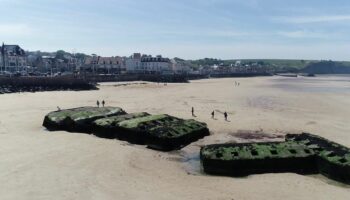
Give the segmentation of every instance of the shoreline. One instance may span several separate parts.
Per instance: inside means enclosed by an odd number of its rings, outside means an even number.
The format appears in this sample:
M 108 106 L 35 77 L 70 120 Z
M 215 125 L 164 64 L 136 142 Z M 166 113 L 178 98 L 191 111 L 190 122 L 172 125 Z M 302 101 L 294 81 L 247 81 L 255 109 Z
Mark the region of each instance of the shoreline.
M 107 76 L 85 77 L 75 78 L 70 76 L 54 77 L 15 77 L 11 78 L 7 77 L 0 77 L 0 94 L 19 93 L 28 92 L 33 93 L 37 92 L 56 91 L 75 91 L 94 90 L 98 89 L 94 83 L 101 84 L 110 82 L 113 83 L 122 83 L 116 86 L 126 86 L 130 83 L 137 83 L 139 82 L 143 84 L 152 83 L 188 83 L 191 81 L 213 79 L 242 78 L 269 77 L 300 78 L 298 77 L 315 78 L 315 76 L 300 75 L 296 74 L 280 75 L 278 74 L 274 75 L 267 73 L 235 73 L 233 74 L 214 74 L 209 76 L 205 75 L 183 76 L 174 75 L 168 76 L 148 75 L 144 76 L 136 75 L 114 76 Z M 342 74 L 318 74 L 317 77 L 347 77 L 350 75 Z

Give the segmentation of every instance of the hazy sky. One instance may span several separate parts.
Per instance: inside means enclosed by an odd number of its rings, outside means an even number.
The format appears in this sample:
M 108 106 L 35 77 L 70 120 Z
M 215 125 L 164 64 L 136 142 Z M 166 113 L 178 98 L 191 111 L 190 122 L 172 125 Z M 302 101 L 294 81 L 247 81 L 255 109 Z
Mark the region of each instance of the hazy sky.
M 344 0 L 98 0 L 0 0 L 0 41 L 13 44 L 18 44 L 27 50 L 33 50 L 54 51 L 60 49 L 109 56 L 117 55 L 126 56 L 134 52 L 140 52 L 150 54 L 162 54 L 169 57 L 180 57 L 190 59 L 206 57 L 227 58 L 281 58 L 350 60 L 350 0 Z

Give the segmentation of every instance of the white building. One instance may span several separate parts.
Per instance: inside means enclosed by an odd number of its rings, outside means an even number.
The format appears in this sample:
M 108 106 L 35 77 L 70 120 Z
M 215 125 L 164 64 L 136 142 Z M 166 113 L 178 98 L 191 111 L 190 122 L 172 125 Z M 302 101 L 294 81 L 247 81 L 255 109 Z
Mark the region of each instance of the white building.
M 155 57 L 153 57 L 150 55 L 142 55 L 142 57 L 140 53 L 136 53 L 126 59 L 126 69 L 128 73 L 149 74 L 166 74 L 173 73 L 172 70 L 172 64 L 168 58 L 163 58 L 163 57 L 159 55 Z
M 187 74 L 191 71 L 190 67 L 186 65 L 186 64 L 182 62 L 178 62 L 174 59 L 171 60 L 172 68 L 173 73 L 178 74 Z
M 10 72 L 18 71 L 22 71 L 27 65 L 27 60 L 25 52 L 22 48 L 17 45 L 5 45 L 4 42 L 0 48 L 1 61 L 0 65 L 1 69 L 1 71 L 12 71 Z
M 164 58 L 160 55 L 159 55 L 155 57 L 149 56 L 143 56 L 141 59 L 141 63 L 144 69 L 147 74 L 169 74 L 173 73 L 172 70 L 172 64 L 168 58 Z
M 125 60 L 125 64 L 127 73 L 144 73 L 144 69 L 141 63 L 141 54 L 139 53 L 134 53 L 134 54 Z
M 105 57 L 95 56 L 86 58 L 84 64 L 84 69 L 87 70 L 94 72 L 112 74 L 117 74 L 124 73 L 126 70 L 123 58 L 118 56 L 114 57 Z

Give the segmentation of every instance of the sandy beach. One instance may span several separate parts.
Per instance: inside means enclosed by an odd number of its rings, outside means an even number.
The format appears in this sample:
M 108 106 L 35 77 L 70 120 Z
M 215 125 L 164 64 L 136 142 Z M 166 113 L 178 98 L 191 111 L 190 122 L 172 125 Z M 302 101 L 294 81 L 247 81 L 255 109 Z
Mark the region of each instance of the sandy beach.
M 282 140 L 285 133 L 309 132 L 314 133 L 350 147 L 350 77 L 332 77 L 298 78 L 266 77 L 239 79 L 213 79 L 199 80 L 186 84 L 131 83 L 104 83 L 99 86 L 100 90 L 75 92 L 71 91 L 10 94 L 0 95 L 0 199 L 143 199 L 161 200 L 165 199 L 222 200 L 238 200 L 325 199 L 349 199 L 350 187 L 338 183 L 318 175 L 312 176 L 304 176 L 290 173 L 254 175 L 244 178 L 209 176 L 202 173 L 198 157 L 200 146 L 213 143 Z M 90 135 L 61 132 L 48 132 L 42 126 L 43 117 L 58 106 L 63 109 L 84 106 L 94 106 L 97 99 L 106 101 L 107 106 L 120 106 L 128 112 L 137 112 L 144 111 L 153 114 L 165 113 L 184 118 L 191 118 L 191 106 L 195 109 L 196 120 L 207 123 L 212 135 L 196 142 L 180 150 L 167 153 L 154 151 L 139 145 L 132 145 L 123 141 L 103 139 Z M 229 122 L 225 121 L 222 113 L 227 111 Z M 210 119 L 212 110 L 216 111 L 215 119 Z M 240 82 L 240 87 L 235 87 L 235 81 Z

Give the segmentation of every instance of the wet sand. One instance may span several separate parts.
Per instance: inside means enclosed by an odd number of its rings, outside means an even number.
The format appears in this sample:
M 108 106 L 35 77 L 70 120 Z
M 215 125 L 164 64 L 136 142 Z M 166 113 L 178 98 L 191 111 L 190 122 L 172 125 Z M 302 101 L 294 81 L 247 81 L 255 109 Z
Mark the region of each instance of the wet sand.
M 212 79 L 194 81 L 189 84 L 159 84 L 155 83 L 122 85 L 118 83 L 106 83 L 101 85 L 99 91 L 27 93 L 0 95 L 0 199 L 160 199 L 248 199 L 267 199 L 271 200 L 290 199 L 348 199 L 350 195 L 350 187 L 339 184 L 320 176 L 304 176 L 290 173 L 254 175 L 244 178 L 237 178 L 210 176 L 201 173 L 198 155 L 200 145 L 224 142 L 236 142 L 278 140 L 286 133 L 299 133 L 303 131 L 318 134 L 350 147 L 350 81 L 340 81 L 336 78 L 323 77 L 321 81 L 311 78 L 301 78 L 264 77 L 241 79 Z M 120 106 L 128 112 L 144 111 L 154 114 L 165 113 L 184 118 L 191 118 L 191 106 L 195 108 L 196 120 L 206 122 L 212 132 L 211 136 L 194 143 L 181 150 L 168 153 L 154 151 L 138 145 L 132 145 L 122 141 L 102 139 L 90 135 L 61 132 L 48 133 L 41 125 L 44 116 L 58 106 L 62 108 L 95 105 L 97 99 L 106 101 L 108 106 Z M 229 113 L 229 122 L 224 121 L 223 112 Z M 216 111 L 215 120 L 211 119 L 212 110 Z M 240 82 L 240 86 L 235 88 L 234 81 Z M 311 91 L 299 88 L 306 88 L 318 88 Z

